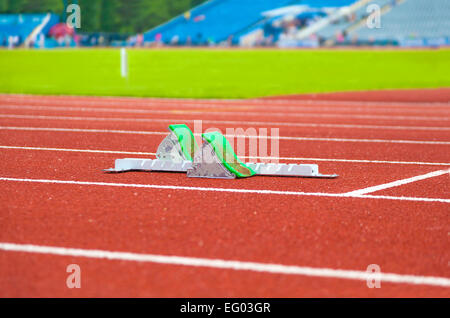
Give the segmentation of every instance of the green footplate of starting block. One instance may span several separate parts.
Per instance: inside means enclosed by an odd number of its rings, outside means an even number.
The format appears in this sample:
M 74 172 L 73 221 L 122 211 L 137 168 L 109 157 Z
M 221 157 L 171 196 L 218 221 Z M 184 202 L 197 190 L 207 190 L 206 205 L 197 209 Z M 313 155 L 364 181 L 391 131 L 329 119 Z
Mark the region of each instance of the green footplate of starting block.
M 238 158 L 233 149 L 226 138 L 219 132 L 211 132 L 202 134 L 203 140 L 211 145 L 215 152 L 219 161 L 226 169 L 237 177 L 240 178 L 250 177 L 256 174 L 254 170 L 248 166 Z
M 192 132 L 187 125 L 183 124 L 174 124 L 169 126 L 169 130 L 174 133 L 177 138 L 182 151 L 186 159 L 186 160 L 193 161 L 194 155 L 198 148 L 195 138 Z

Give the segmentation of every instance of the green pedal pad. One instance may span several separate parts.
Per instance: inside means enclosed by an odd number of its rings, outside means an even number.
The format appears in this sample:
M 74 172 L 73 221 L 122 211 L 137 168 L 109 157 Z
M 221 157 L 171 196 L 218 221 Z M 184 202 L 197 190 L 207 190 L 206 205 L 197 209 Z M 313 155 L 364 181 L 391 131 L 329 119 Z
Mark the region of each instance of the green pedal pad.
M 201 134 L 204 141 L 200 149 L 195 153 L 192 168 L 187 171 L 188 177 L 213 178 L 218 178 L 229 179 L 250 177 L 256 174 L 254 170 L 240 160 L 236 155 L 226 138 L 219 132 Z
M 156 155 L 157 159 L 170 161 L 172 162 L 193 161 L 194 154 L 198 151 L 198 146 L 196 142 L 195 138 L 192 132 L 187 125 L 183 124 L 176 124 L 174 125 L 170 125 L 169 128 L 170 133 L 161 143 L 158 148 Z

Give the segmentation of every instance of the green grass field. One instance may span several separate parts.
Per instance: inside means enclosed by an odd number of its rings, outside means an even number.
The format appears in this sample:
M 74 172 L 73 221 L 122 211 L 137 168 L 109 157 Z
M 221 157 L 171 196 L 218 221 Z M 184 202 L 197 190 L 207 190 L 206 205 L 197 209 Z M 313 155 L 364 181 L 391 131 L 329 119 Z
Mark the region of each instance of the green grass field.
M 381 50 L 377 51 L 363 50 L 213 50 L 202 49 L 150 50 L 129 50 L 129 60 L 130 72 L 128 80 L 120 77 L 120 51 L 116 49 L 81 49 L 79 50 L 50 50 L 46 51 L 32 50 L 0 50 L 0 92 L 6 93 L 133 96 L 211 98 L 243 98 L 276 95 L 321 92 L 399 88 L 429 88 L 450 86 L 450 50 Z

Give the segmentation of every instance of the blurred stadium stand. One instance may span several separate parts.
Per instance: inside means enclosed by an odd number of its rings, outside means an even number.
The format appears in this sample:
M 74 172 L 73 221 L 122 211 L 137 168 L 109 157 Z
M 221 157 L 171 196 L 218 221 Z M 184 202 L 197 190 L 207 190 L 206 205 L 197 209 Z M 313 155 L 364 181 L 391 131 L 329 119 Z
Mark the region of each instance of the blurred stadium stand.
M 345 45 L 391 45 L 411 47 L 418 46 L 450 46 L 450 0 L 210 0 L 145 33 L 136 35 L 98 32 L 79 34 L 67 32 L 68 36 L 53 32 L 57 29 L 62 30 L 66 26 L 60 23 L 60 16 L 53 14 L 0 14 L 0 46 L 47 47 L 75 46 L 76 42 L 83 46 L 148 46 L 155 45 L 246 46 L 311 47 Z M 368 7 L 375 4 L 380 8 L 381 18 L 381 28 L 371 28 L 366 25 L 370 14 Z
M 450 0 L 372 0 L 366 3 L 347 15 L 342 16 L 317 32 L 317 34 L 325 45 L 393 45 L 410 47 L 421 46 L 441 46 L 450 45 Z M 369 28 L 367 25 L 367 19 L 370 14 L 367 9 L 371 4 L 377 4 L 380 9 L 381 17 L 380 21 L 381 23 L 380 28 Z
M 367 5 L 372 4 L 376 4 L 380 6 L 380 8 L 390 3 L 393 0 L 374 0 L 376 1 L 371 1 L 355 10 L 355 11 L 349 14 L 344 16 L 337 20 L 331 22 L 329 25 L 317 32 L 317 36 L 327 39 L 336 36 L 336 34 L 347 29 L 351 26 L 356 22 L 367 17 L 368 14 L 366 10 L 367 9 Z
M 293 3 L 291 0 L 267 0 L 263 1 L 245 0 L 211 0 L 172 20 L 144 34 L 144 42 L 162 41 L 167 44 L 174 43 L 200 45 L 205 45 L 209 42 L 218 43 L 227 40 L 231 36 L 249 27 L 263 19 L 261 12 Z
M 166 45 L 219 45 L 262 46 L 299 47 L 306 46 L 310 47 L 338 45 L 389 45 L 412 46 L 435 46 L 450 45 L 450 0 L 260 0 L 211 0 L 145 33 L 144 43 L 158 43 Z M 381 10 L 381 28 L 369 29 L 366 24 L 370 13 L 367 8 L 375 3 Z
M 385 12 L 382 16 L 380 29 L 370 29 L 364 24 L 353 32 L 359 41 L 366 42 L 380 42 L 385 41 L 396 42 L 401 46 L 419 46 L 445 44 L 450 36 L 450 0 L 407 0 L 405 1 L 399 1 L 397 5 L 394 1 L 390 1 Z
M 6 46 L 10 45 L 10 41 L 13 41 L 14 46 L 20 46 L 26 43 L 32 46 L 38 45 L 38 40 L 42 35 L 47 36 L 52 27 L 59 23 L 60 19 L 58 15 L 52 14 L 48 14 L 0 14 L 0 46 Z M 45 37 L 45 41 L 50 40 Z
M 353 3 L 357 0 L 238 0 L 211 0 L 145 33 L 144 42 L 160 42 L 165 44 L 192 45 L 214 45 L 220 43 L 231 42 L 236 45 L 242 42 L 240 38 L 257 31 L 261 32 L 268 23 L 275 24 L 287 16 L 291 18 L 293 11 L 294 17 L 290 20 L 312 18 L 317 16 L 326 15 L 327 9 L 345 6 Z M 281 13 L 269 17 L 263 13 L 278 9 Z M 279 31 L 276 38 L 283 32 Z M 285 11 L 281 10 L 286 7 Z

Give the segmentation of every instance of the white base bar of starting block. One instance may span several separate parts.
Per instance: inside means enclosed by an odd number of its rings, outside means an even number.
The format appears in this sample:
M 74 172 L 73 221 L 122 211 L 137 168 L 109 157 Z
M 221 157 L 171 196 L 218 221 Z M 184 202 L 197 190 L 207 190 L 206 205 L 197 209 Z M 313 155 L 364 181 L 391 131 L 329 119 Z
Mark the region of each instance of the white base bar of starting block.
M 289 176 L 311 176 L 316 175 L 319 173 L 318 169 L 318 165 L 314 164 L 281 164 L 269 163 L 265 164 L 261 163 L 247 163 L 246 165 L 253 169 L 258 175 L 266 175 Z
M 124 159 L 116 159 L 114 168 L 103 170 L 109 172 L 143 171 L 179 172 L 186 172 L 192 168 L 192 162 L 188 161 L 173 162 L 171 161 L 156 159 L 139 159 L 128 158 Z M 320 174 L 318 165 L 314 164 L 299 164 L 251 163 L 245 163 L 256 172 L 256 175 L 269 176 L 303 177 L 322 178 L 336 178 L 338 175 L 324 175 Z
M 114 168 L 103 170 L 109 172 L 115 172 L 138 171 L 155 171 L 178 172 L 185 172 L 192 167 L 192 162 L 188 161 L 172 162 L 172 161 L 153 159 L 137 159 L 128 158 L 124 159 L 116 159 Z

